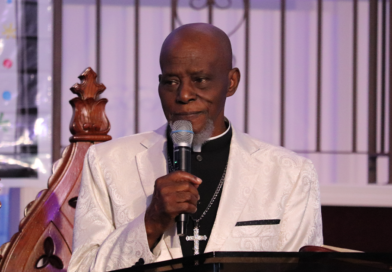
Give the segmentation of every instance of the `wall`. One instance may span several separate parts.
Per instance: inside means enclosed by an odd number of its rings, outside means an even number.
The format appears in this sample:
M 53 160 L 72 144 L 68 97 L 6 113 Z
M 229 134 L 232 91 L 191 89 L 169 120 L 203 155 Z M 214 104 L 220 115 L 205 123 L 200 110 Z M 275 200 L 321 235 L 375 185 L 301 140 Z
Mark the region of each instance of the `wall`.
M 318 170 L 323 202 L 327 205 L 353 205 L 392 206 L 392 186 L 373 187 L 368 185 L 368 145 L 369 1 L 359 0 L 357 9 L 358 21 L 356 80 L 357 105 L 356 117 L 357 131 L 353 134 L 353 5 L 354 1 L 344 0 L 324 0 L 322 5 L 321 74 L 320 82 L 321 98 L 321 119 L 320 150 L 316 152 L 317 136 L 317 45 L 317 0 L 286 0 L 285 35 L 285 77 L 281 81 L 281 1 L 269 0 L 265 1 L 250 1 L 249 92 L 249 108 L 244 109 L 245 27 L 243 23 L 231 37 L 234 55 L 234 63 L 243 73 L 242 81 L 235 96 L 227 100 L 226 115 L 238 130 L 244 130 L 244 114 L 249 111 L 249 133 L 256 138 L 277 145 L 281 144 L 281 97 L 282 81 L 285 86 L 285 127 L 284 146 L 312 159 Z M 135 10 L 133 2 L 117 1 L 102 1 L 101 60 L 102 65 L 100 80 L 108 87 L 104 95 L 109 99 L 107 113 L 112 125 L 111 135 L 116 138 L 134 133 L 135 107 Z M 170 1 L 141 1 L 139 28 L 139 108 L 138 119 L 140 132 L 154 129 L 165 122 L 157 92 L 159 68 L 158 58 L 161 44 L 170 31 L 171 13 Z M 67 89 L 77 81 L 76 75 L 89 65 L 95 68 L 95 2 L 66 0 L 64 7 L 63 71 L 62 146 L 68 145 L 68 124 L 72 113 L 67 103 L 73 96 Z M 227 9 L 213 9 L 213 23 L 229 34 L 241 22 L 243 15 L 243 1 L 232 1 L 232 6 Z M 197 11 L 191 8 L 188 3 L 179 1 L 178 15 L 181 23 L 208 22 L 207 8 Z M 388 156 L 379 156 L 377 184 L 386 185 L 388 181 Z M 356 143 L 356 153 L 351 153 L 354 139 Z M 349 196 L 340 194 L 341 191 L 350 192 Z M 390 149 L 387 141 L 384 150 Z M 221 5 L 229 2 L 221 1 Z

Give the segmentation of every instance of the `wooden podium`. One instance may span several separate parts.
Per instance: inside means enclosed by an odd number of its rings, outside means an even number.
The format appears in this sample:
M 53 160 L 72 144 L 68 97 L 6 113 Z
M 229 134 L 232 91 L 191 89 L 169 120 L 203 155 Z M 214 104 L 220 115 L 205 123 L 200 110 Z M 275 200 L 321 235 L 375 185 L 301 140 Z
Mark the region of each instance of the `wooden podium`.
M 145 265 L 140 265 L 129 268 L 117 270 L 116 271 L 126 272 L 141 271 L 146 272 L 169 271 L 184 271 L 191 272 L 195 271 L 212 272 L 238 272 L 248 272 L 268 271 L 279 272 L 288 271 L 292 272 L 297 271 L 316 272 L 320 271 L 347 272 L 351 271 L 360 272 L 366 272 L 391 271 L 392 267 L 392 254 L 380 253 L 339 253 L 335 252 L 331 253 L 317 252 L 218 252 L 211 252 L 195 256 L 189 257 Z

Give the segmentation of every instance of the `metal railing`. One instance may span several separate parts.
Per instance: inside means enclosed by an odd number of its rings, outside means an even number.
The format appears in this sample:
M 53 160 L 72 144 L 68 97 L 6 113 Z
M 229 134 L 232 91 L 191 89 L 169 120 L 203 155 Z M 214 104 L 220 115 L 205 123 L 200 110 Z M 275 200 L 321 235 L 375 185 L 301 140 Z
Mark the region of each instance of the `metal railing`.
M 316 65 L 317 69 L 316 78 L 316 143 L 313 150 L 301 150 L 300 153 L 345 154 L 368 154 L 368 183 L 376 183 L 377 177 L 377 159 L 381 156 L 389 156 L 389 184 L 392 184 L 392 168 L 391 143 L 386 151 L 387 142 L 392 143 L 392 125 L 388 125 L 387 120 L 392 121 L 392 109 L 387 105 L 392 105 L 392 68 L 392 57 L 388 52 L 392 52 L 392 43 L 391 39 L 392 21 L 389 17 L 392 12 L 391 0 L 369 0 L 369 36 L 368 101 L 368 152 L 358 151 L 357 135 L 358 129 L 358 0 L 352 0 L 353 21 L 352 60 L 352 120 L 351 151 L 323 150 L 321 145 L 322 139 L 322 99 L 323 95 L 322 84 L 322 71 L 323 65 L 322 61 L 323 19 L 323 0 L 317 0 L 317 34 Z M 54 92 L 53 99 L 53 119 L 53 155 L 54 161 L 60 157 L 60 127 L 59 122 L 61 79 L 61 12 L 62 0 L 55 0 L 54 5 L 54 45 L 53 88 Z M 285 122 L 286 114 L 285 110 L 286 86 L 286 54 L 287 40 L 286 17 L 288 0 L 278 0 L 280 4 L 280 137 L 280 145 L 285 146 L 286 127 Z M 228 35 L 234 34 L 239 28 L 244 27 L 245 60 L 244 79 L 244 121 L 243 130 L 249 132 L 249 73 L 250 23 L 250 11 L 252 7 L 252 0 L 243 0 L 243 18 Z M 141 5 L 140 0 L 134 0 L 134 54 L 135 58 L 134 63 L 134 129 L 135 133 L 139 132 L 139 51 L 140 13 Z M 232 5 L 232 0 L 222 1 L 208 0 L 196 2 L 192 0 L 188 2 L 190 7 L 195 10 L 208 10 L 208 23 L 214 23 L 214 9 L 229 9 Z M 100 74 L 100 58 L 101 52 L 100 48 L 101 30 L 101 0 L 96 0 L 96 72 Z M 179 0 L 171 0 L 171 30 L 182 24 L 178 8 Z M 378 122 L 380 127 L 380 135 L 377 134 Z M 377 99 L 377 94 L 381 94 L 381 99 Z M 378 152 L 377 145 L 381 146 Z M 377 43 L 381 40 L 381 46 Z M 378 59 L 382 60 L 380 65 Z

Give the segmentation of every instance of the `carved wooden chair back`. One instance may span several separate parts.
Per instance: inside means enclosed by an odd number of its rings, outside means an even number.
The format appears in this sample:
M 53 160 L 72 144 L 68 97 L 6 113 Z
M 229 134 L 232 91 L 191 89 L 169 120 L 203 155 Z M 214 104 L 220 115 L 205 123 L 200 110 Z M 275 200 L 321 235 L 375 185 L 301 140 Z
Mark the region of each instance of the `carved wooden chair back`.
M 87 68 L 79 77 L 82 83 L 74 85 L 70 90 L 78 96 L 69 101 L 73 109 L 73 115 L 70 126 L 71 133 L 70 144 L 63 152 L 62 158 L 53 165 L 53 173 L 48 182 L 48 188 L 40 192 L 35 199 L 25 209 L 25 217 L 20 221 L 19 231 L 11 238 L 10 242 L 3 244 L 0 248 L 0 272 L 45 271 L 66 271 L 71 257 L 74 216 L 76 207 L 84 158 L 89 147 L 95 143 L 110 140 L 111 136 L 107 135 L 110 129 L 110 124 L 105 112 L 106 99 L 98 99 L 98 95 L 102 93 L 106 87 L 96 82 L 97 75 L 91 68 Z

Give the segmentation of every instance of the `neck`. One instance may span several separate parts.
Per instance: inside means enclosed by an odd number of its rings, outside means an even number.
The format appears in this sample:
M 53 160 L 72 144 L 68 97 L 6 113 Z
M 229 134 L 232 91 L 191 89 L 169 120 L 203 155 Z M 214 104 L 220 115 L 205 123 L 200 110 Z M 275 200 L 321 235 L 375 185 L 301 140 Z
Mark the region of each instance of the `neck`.
M 223 117 L 221 121 L 216 124 L 214 124 L 214 130 L 211 136 L 211 137 L 215 137 L 218 136 L 226 131 L 227 128 L 226 123 L 224 119 Z

